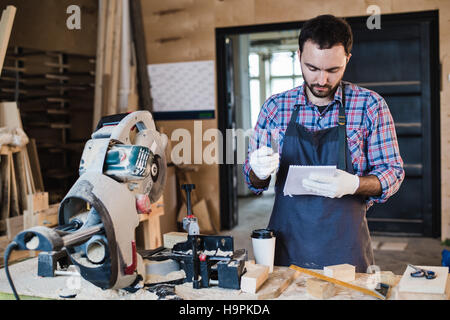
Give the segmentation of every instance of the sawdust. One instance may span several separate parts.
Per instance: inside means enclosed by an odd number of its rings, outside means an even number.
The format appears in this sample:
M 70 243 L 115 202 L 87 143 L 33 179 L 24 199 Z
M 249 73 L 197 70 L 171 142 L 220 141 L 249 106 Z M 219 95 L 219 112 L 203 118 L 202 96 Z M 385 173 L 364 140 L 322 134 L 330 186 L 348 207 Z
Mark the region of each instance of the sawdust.
M 145 283 L 148 284 L 154 283 L 165 282 L 180 279 L 182 279 L 186 277 L 184 270 L 178 270 L 180 271 L 175 271 L 171 272 L 166 275 L 152 274 L 147 274 Z

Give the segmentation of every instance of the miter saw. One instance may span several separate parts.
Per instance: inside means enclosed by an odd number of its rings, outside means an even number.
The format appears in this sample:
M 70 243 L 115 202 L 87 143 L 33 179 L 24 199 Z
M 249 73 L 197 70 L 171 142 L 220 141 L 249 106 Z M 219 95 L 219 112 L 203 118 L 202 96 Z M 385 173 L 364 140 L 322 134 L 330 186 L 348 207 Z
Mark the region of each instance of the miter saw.
M 41 250 L 39 266 L 45 269 L 46 261 L 54 264 L 59 255 L 66 254 L 72 264 L 78 267 L 83 278 L 103 289 L 120 289 L 135 286 L 141 279 L 145 279 L 145 269 L 142 258 L 136 251 L 135 230 L 139 223 L 139 214 L 148 214 L 151 210 L 151 203 L 156 202 L 162 194 L 166 178 L 166 167 L 165 150 L 168 139 L 166 135 L 157 132 L 151 113 L 147 111 L 138 111 L 130 113 L 108 116 L 101 119 L 90 140 L 86 143 L 80 162 L 78 179 L 61 202 L 58 211 L 59 226 L 53 229 L 39 226 L 25 230 L 17 235 L 5 251 L 5 270 L 16 298 L 18 297 L 8 271 L 7 260 L 12 250 Z

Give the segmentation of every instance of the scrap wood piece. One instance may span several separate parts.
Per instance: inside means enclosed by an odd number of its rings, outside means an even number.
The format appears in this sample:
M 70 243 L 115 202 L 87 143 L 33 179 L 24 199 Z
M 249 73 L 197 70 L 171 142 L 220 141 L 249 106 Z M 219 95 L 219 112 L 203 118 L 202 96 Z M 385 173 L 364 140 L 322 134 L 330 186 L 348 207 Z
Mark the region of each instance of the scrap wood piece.
M 338 280 L 334 278 L 328 277 L 322 274 L 309 269 L 303 268 L 292 264 L 289 268 L 305 274 L 307 274 L 316 278 L 324 280 L 346 288 L 360 292 L 377 298 L 383 300 L 385 300 L 389 294 L 389 290 L 387 296 L 375 290 L 372 290 L 368 288 L 355 285 L 354 284 Z
M 13 157 L 12 153 L 8 158 L 9 158 L 10 164 L 10 180 L 11 178 L 10 185 L 10 208 L 9 217 L 15 217 L 20 215 L 19 202 L 17 186 L 17 182 L 16 178 L 15 169 L 13 158 Z
M 245 265 L 247 270 L 242 276 L 241 279 L 241 291 L 251 293 L 256 293 L 268 278 L 269 274 L 269 266 L 262 265 L 251 263 Z
M 273 271 L 265 282 L 256 294 L 259 300 L 274 299 L 279 297 L 301 274 L 301 273 L 295 270 L 278 267 L 274 267 Z
M 197 217 L 200 231 L 200 233 L 207 234 L 213 234 L 217 233 L 211 221 L 211 220 L 208 209 L 205 199 L 203 199 L 200 201 L 192 207 L 192 211 L 193 215 Z
M 5 220 L 9 218 L 10 206 L 10 199 L 11 181 L 10 183 L 11 175 L 11 166 L 10 155 L 2 155 L 0 163 L 1 167 L 1 213 L 0 220 Z
M 348 264 L 338 264 L 340 265 L 335 265 L 325 266 L 323 269 L 324 273 L 323 274 L 328 277 L 334 278 L 338 280 L 347 282 L 354 281 L 355 279 L 355 266 Z
M 41 171 L 39 158 L 37 150 L 36 141 L 35 139 L 30 139 L 29 143 L 27 145 L 27 149 L 26 153 L 24 153 L 23 157 L 25 162 L 28 157 L 31 169 L 31 172 L 36 191 L 44 192 L 44 185 Z
M 16 7 L 9 5 L 3 10 L 0 22 L 0 75 L 2 70 L 7 49 L 15 16 L 16 12 Z
M 334 283 L 331 283 L 320 279 L 314 278 L 308 278 L 306 281 L 307 293 L 312 296 L 319 299 L 328 299 L 334 296 L 336 292 L 336 288 Z

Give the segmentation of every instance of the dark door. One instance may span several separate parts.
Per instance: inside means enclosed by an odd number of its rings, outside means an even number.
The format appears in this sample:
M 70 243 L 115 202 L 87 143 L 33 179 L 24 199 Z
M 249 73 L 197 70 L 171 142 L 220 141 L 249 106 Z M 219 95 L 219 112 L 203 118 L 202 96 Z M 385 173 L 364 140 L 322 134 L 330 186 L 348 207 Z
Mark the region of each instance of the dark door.
M 218 125 L 224 139 L 221 158 L 224 163 L 220 165 L 219 175 L 220 183 L 220 193 L 221 229 L 227 230 L 232 228 L 237 225 L 238 221 L 237 179 L 237 168 L 236 161 L 237 157 L 236 142 L 232 130 L 236 128 L 236 109 L 234 89 L 233 49 L 233 43 L 232 38 L 224 35 L 217 35 L 216 40 L 218 52 L 224 52 L 223 59 L 217 59 L 217 66 L 218 70 L 223 70 L 223 78 L 218 83 L 218 97 L 224 113 L 226 117 L 219 117 L 219 121 Z
M 405 179 L 399 191 L 384 204 L 375 204 L 367 213 L 370 231 L 375 234 L 383 234 L 435 236 L 439 233 L 439 224 L 435 215 L 441 216 L 438 209 L 439 177 L 434 164 L 439 163 L 439 102 L 432 96 L 436 94 L 435 86 L 436 72 L 432 73 L 436 50 L 437 13 L 434 18 L 385 21 L 382 16 L 382 28 L 378 30 L 370 30 L 363 24 L 353 24 L 354 42 L 351 59 L 345 74 L 344 79 L 377 92 L 385 99 L 394 119 L 401 155 L 404 161 Z

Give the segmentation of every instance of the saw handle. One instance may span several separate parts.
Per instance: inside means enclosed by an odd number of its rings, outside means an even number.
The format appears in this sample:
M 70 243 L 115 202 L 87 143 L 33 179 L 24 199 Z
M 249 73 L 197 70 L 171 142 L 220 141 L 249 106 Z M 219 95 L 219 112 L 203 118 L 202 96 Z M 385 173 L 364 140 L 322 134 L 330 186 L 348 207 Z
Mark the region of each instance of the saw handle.
M 186 192 L 186 202 L 187 212 L 187 216 L 192 216 L 191 199 L 191 192 L 194 188 L 195 190 L 195 184 L 183 184 L 182 187 Z

